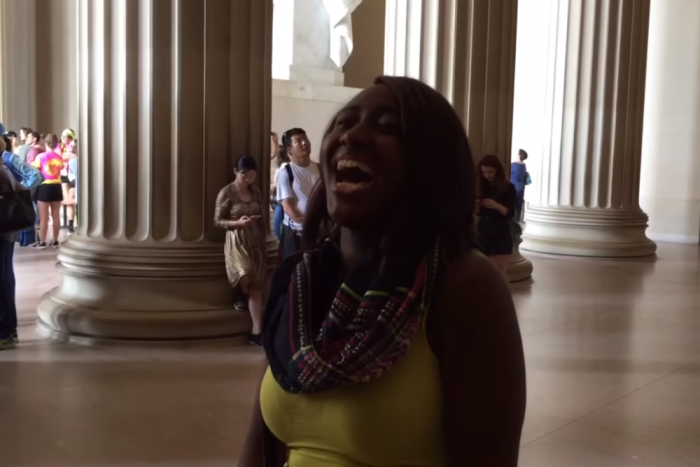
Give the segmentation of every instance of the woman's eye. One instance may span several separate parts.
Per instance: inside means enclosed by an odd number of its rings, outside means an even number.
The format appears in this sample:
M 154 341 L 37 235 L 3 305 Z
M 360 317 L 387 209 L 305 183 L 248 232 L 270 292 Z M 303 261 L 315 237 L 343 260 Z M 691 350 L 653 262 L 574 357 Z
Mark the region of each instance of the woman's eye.
M 353 119 L 349 118 L 339 118 L 336 122 L 336 127 L 341 128 L 347 128 L 353 125 Z
M 380 120 L 378 123 L 378 129 L 383 132 L 388 133 L 396 133 L 400 132 L 400 126 L 397 121 L 389 120 Z

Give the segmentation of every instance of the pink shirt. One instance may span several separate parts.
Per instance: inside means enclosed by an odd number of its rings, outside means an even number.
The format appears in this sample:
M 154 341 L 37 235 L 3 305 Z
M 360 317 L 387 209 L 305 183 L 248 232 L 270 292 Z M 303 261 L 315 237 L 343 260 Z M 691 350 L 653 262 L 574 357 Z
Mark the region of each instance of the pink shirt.
M 33 165 L 38 168 L 39 168 L 44 178 L 44 182 L 41 184 L 54 184 L 61 183 L 61 170 L 63 169 L 64 163 L 62 156 L 53 151 L 45 152 L 41 154 L 34 160 Z

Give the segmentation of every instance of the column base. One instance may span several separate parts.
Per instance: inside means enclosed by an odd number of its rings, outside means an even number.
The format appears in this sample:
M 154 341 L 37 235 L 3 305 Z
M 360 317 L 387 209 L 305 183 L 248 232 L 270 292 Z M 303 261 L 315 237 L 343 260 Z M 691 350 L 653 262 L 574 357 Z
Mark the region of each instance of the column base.
M 585 208 L 549 207 L 528 205 L 526 212 L 526 228 L 521 246 L 523 250 L 557 255 L 620 258 L 642 257 L 654 255 L 656 251 L 656 244 L 648 238 L 645 233 L 648 223 L 648 217 L 641 209 L 629 210 Z
M 515 252 L 512 256 L 507 268 L 506 275 L 508 282 L 511 283 L 523 281 L 532 277 L 533 267 L 531 261 L 521 255 L 520 252 Z
M 57 336 L 72 336 L 89 339 L 156 341 L 197 340 L 232 337 L 249 332 L 251 325 L 248 313 L 234 310 L 232 304 L 233 293 L 226 278 L 222 246 L 218 244 L 189 246 L 185 245 L 135 244 L 119 243 L 74 236 L 60 248 L 58 259 L 58 268 L 61 274 L 61 284 L 43 296 L 38 306 L 40 324 Z
M 513 241 L 513 252 L 506 271 L 506 277 L 509 283 L 520 282 L 531 278 L 533 270 L 532 262 L 521 255 L 520 250 L 520 245 L 522 241 L 522 225 L 515 221 L 511 221 L 511 233 Z

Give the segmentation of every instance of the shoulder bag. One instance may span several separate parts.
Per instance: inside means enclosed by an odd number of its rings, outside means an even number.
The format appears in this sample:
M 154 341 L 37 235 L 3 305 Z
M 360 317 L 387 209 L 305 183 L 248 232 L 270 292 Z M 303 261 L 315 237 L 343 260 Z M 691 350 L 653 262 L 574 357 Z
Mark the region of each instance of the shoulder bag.
M 16 233 L 34 226 L 35 220 L 35 213 L 31 197 L 30 190 L 16 190 L 13 186 L 12 182 L 6 179 L 4 174 L 0 173 L 0 178 L 2 181 L 0 192 L 0 235 L 5 234 Z

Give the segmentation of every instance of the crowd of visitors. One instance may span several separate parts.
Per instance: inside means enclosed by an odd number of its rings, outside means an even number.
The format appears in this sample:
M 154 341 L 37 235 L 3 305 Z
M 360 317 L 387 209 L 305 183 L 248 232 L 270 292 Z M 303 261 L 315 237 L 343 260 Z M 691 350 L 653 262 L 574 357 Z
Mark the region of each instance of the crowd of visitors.
M 65 129 L 59 137 L 53 133 L 41 134 L 23 126 L 19 132 L 7 131 L 0 124 L 5 148 L 2 152 L 6 171 L 19 186 L 32 191 L 36 209 L 37 227 L 18 233 L 19 245 L 37 249 L 58 248 L 61 227 L 72 233 L 76 224 L 78 164 L 77 138 L 73 130 Z M 255 158 L 245 155 L 237 159 L 233 182 L 222 189 L 216 201 L 215 225 L 227 230 L 225 246 L 226 270 L 233 291 L 235 309 L 250 311 L 253 325 L 249 340 L 256 345 L 262 345 L 262 291 L 266 264 L 265 231 L 261 193 L 254 183 L 257 173 Z M 299 127 L 284 131 L 281 138 L 273 131 L 270 136 L 271 195 L 270 200 L 273 233 L 279 240 L 279 263 L 303 249 L 303 227 L 308 204 L 321 175 L 319 165 L 311 159 L 312 146 L 305 131 Z M 491 259 L 500 271 L 505 272 L 513 244 L 510 226 L 512 220 L 522 221 L 524 187 L 531 182 L 524 163 L 528 154 L 520 149 L 519 159 L 511 164 L 511 182 L 506 178 L 503 166 L 496 156 L 487 156 L 481 160 L 477 186 L 478 196 L 476 209 L 478 238 L 481 250 Z
M 3 126 L 2 136 L 6 145 L 3 155 L 3 162 L 10 170 L 15 180 L 28 189 L 32 190 L 32 197 L 36 204 L 37 228 L 31 228 L 19 233 L 19 244 L 37 249 L 55 248 L 59 247 L 59 236 L 61 228 L 65 228 L 69 234 L 74 232 L 76 217 L 78 164 L 77 141 L 74 131 L 70 129 L 63 130 L 60 138 L 53 133 L 41 134 L 25 127 L 20 129 L 19 134 L 14 131 L 5 131 Z M 49 225 L 52 229 L 49 237 Z M 61 212 L 64 218 L 62 223 Z
M 15 243 L 35 249 L 58 248 L 61 225 L 60 212 L 64 211 L 66 218 L 64 225 L 68 232 L 72 234 L 75 224 L 76 189 L 78 169 L 77 140 L 73 131 L 69 129 L 63 131 L 60 138 L 51 133 L 42 135 L 28 128 L 21 128 L 20 132 L 8 131 L 0 122 L 0 152 L 2 156 L 0 164 L 0 200 L 4 199 L 8 194 L 23 190 L 29 190 L 34 204 L 35 223 L 20 232 L 10 231 L 3 226 L 9 224 L 8 219 L 0 219 L 0 350 L 13 349 L 18 343 L 15 295 L 15 280 L 13 262 Z M 0 216 L 12 216 L 16 211 L 16 206 L 9 206 L 5 202 Z M 51 226 L 51 237 L 47 236 Z

